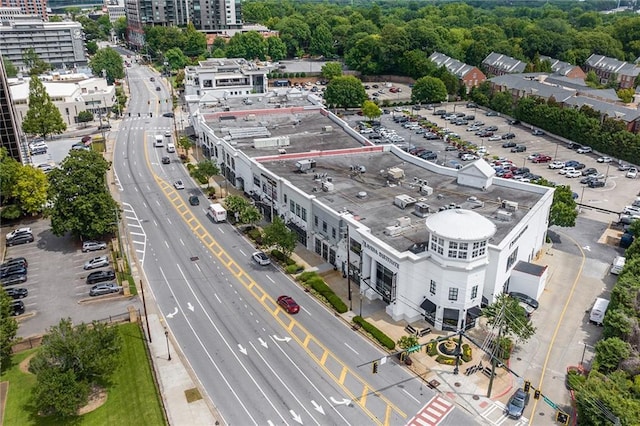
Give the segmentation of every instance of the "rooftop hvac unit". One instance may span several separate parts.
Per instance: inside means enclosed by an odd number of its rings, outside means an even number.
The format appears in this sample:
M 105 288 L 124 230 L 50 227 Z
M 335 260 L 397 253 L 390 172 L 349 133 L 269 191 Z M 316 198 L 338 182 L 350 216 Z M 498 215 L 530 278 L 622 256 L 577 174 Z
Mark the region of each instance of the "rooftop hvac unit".
M 385 228 L 384 233 L 385 234 L 389 236 L 395 236 L 399 235 L 403 232 L 403 228 L 396 225 L 392 225 L 394 226 L 389 226 Z
M 402 209 L 404 209 L 409 206 L 415 204 L 417 200 L 409 195 L 403 194 L 395 197 L 394 202 L 394 204 Z
M 403 179 L 405 176 L 404 170 L 400 168 L 396 167 L 393 167 L 388 169 L 387 176 L 390 178 L 397 180 Z
M 518 204 L 519 203 L 505 200 L 503 201 L 502 202 L 502 208 L 508 211 L 512 212 L 518 210 Z
M 255 114 L 249 114 L 245 117 L 245 121 L 255 121 L 256 119 L 256 118 Z
M 420 193 L 423 195 L 432 195 L 433 193 L 433 188 L 427 185 L 422 185 L 420 188 Z
M 324 181 L 326 182 L 322 182 L 322 190 L 325 192 L 330 192 L 334 190 L 334 185 L 332 182 Z
M 477 197 L 473 196 L 467 198 L 467 202 L 470 206 L 472 209 L 484 207 L 484 202 L 482 201 L 477 199 Z
M 498 210 L 496 215 L 497 219 L 503 221 L 508 222 L 506 221 L 511 221 L 512 217 L 512 213 L 507 211 L 502 210 Z
M 328 125 L 327 126 L 323 126 L 322 129 L 323 132 L 331 132 L 333 131 L 333 127 Z
M 306 172 L 314 168 L 315 168 L 316 164 L 315 160 L 309 159 L 303 159 L 305 160 L 300 160 L 296 162 L 296 168 L 301 172 Z
M 404 228 L 404 227 L 408 227 L 411 226 L 411 218 L 407 216 L 402 216 L 404 217 L 399 217 L 396 222 L 397 225 Z
M 423 218 L 428 216 L 430 211 L 430 206 L 425 203 L 419 202 L 415 204 L 413 214 L 419 217 Z

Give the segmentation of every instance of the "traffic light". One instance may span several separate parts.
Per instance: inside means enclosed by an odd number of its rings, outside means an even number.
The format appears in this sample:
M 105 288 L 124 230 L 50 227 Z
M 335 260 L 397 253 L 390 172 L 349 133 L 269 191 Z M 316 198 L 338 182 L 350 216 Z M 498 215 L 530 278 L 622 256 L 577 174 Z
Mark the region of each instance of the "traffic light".
M 148 105 L 150 105 L 150 100 L 148 100 Z
M 159 98 L 158 100 L 158 104 L 161 104 L 161 100 Z
M 562 411 L 557 411 L 556 416 L 556 421 L 561 424 L 567 425 L 569 421 L 569 415 L 566 413 Z
M 536 399 L 536 400 L 540 398 L 541 394 L 540 390 L 537 390 L 537 388 L 534 392 L 534 399 Z
M 153 113 L 151 111 L 150 113 L 150 117 L 153 117 Z
M 527 394 L 528 393 L 530 392 L 530 388 L 531 384 L 528 380 L 524 382 L 524 390 Z
M 377 374 L 378 370 L 378 361 L 374 361 L 372 364 L 372 372 L 373 374 Z

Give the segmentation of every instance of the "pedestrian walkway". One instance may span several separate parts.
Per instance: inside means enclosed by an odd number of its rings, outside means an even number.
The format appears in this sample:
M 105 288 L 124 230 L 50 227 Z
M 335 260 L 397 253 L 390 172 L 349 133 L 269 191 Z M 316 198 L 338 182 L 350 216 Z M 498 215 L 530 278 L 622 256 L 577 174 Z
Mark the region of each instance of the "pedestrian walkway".
M 424 406 L 422 410 L 415 415 L 407 424 L 409 426 L 434 426 L 444 419 L 450 411 L 454 409 L 454 404 L 439 395 L 436 395 Z

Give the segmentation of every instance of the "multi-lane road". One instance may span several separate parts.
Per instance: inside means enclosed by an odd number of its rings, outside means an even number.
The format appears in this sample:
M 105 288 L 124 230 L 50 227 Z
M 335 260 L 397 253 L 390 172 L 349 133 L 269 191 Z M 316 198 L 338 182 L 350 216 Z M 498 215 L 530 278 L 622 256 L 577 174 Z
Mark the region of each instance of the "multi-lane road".
M 419 379 L 391 359 L 380 365 L 378 374 L 372 374 L 371 361 L 384 357 L 385 353 L 361 337 L 274 266 L 261 267 L 252 261 L 251 254 L 255 249 L 230 224 L 214 224 L 205 215 L 206 200 L 202 196 L 200 206 L 190 206 L 187 199 L 190 194 L 200 192 L 175 154 L 167 154 L 164 148 L 153 148 L 153 135 L 173 129 L 172 119 L 161 117 L 170 107 L 168 89 L 149 68 L 133 65 L 128 71 L 131 117 L 126 117 L 115 134 L 114 169 L 124 208 L 123 219 L 148 284 L 169 328 L 208 396 L 228 424 L 405 424 L 435 396 Z M 280 309 L 274 300 L 281 294 L 291 295 L 302 306 L 301 312 L 293 316 Z M 455 407 L 444 415 L 439 424 L 474 424 L 474 419 Z M 178 178 L 187 184 L 185 190 L 176 190 L 172 184 Z M 165 154 L 172 157 L 171 165 L 163 165 L 160 160 Z

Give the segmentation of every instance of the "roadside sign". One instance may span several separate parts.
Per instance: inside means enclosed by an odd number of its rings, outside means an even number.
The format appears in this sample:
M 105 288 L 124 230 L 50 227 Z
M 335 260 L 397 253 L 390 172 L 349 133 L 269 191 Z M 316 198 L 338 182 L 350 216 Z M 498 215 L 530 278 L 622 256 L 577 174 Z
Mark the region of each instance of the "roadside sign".
M 546 403 L 555 410 L 559 409 L 558 408 L 558 406 L 552 401 L 545 396 L 543 394 L 543 399 L 545 403 Z

